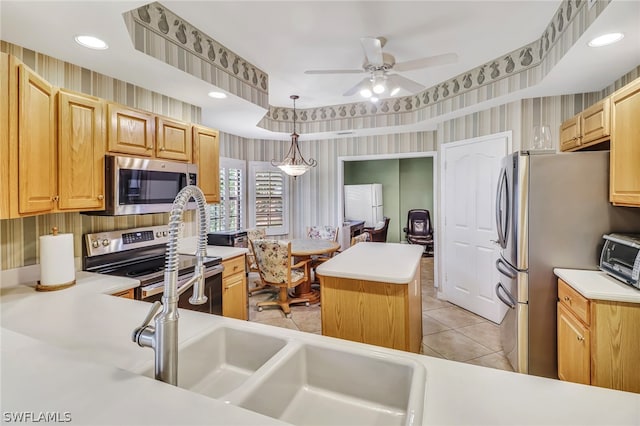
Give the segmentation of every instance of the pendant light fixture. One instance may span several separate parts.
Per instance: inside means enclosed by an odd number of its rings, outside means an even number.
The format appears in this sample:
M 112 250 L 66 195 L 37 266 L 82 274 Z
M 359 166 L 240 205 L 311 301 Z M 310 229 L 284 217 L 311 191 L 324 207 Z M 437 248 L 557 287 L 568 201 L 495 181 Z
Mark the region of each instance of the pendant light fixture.
M 299 134 L 296 133 L 296 114 L 295 101 L 300 97 L 297 95 L 291 95 L 290 97 L 293 101 L 293 132 L 291 135 L 291 145 L 284 159 L 280 162 L 271 161 L 271 164 L 281 169 L 286 174 L 295 178 L 303 174 L 308 170 L 317 165 L 317 161 L 313 159 L 305 160 L 300 151 L 298 143 Z

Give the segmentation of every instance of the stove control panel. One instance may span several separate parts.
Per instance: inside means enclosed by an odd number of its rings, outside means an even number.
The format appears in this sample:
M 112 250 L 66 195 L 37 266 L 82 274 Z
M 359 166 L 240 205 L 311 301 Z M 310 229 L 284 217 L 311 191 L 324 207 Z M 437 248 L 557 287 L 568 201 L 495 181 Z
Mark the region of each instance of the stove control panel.
M 154 241 L 154 233 L 150 230 L 146 231 L 131 232 L 122 234 L 122 238 L 123 244 L 127 245 L 130 244 L 143 242 L 148 241 Z
M 88 257 L 99 255 L 114 253 L 130 249 L 147 247 L 153 245 L 166 244 L 168 240 L 168 226 L 153 226 L 149 227 L 96 233 L 92 234 L 85 234 L 85 245 Z

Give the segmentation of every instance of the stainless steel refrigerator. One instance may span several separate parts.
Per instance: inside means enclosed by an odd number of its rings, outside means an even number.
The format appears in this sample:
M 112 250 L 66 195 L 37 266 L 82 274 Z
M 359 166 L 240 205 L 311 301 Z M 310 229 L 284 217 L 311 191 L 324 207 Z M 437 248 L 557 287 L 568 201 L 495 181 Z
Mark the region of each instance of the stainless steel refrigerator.
M 497 297 L 510 308 L 500 326 L 502 346 L 515 371 L 540 376 L 557 378 L 556 310 L 557 294 L 557 279 L 553 272 L 553 267 L 597 270 L 603 235 L 612 232 L 638 232 L 640 228 L 640 208 L 614 207 L 608 201 L 609 151 L 558 153 L 517 152 L 504 158 L 498 181 L 496 204 L 497 242 L 502 250 L 496 266 L 500 273 L 500 279 L 495 288 Z

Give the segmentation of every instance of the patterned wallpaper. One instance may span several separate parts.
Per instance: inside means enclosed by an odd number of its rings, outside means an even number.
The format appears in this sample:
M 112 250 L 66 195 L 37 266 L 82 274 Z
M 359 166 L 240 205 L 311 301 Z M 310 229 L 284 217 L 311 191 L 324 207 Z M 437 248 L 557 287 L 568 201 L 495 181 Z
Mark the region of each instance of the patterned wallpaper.
M 380 154 L 438 151 L 441 144 L 508 131 L 512 132 L 513 150 L 529 149 L 534 125 L 550 125 L 553 147 L 557 150 L 560 124 L 566 119 L 571 117 L 640 76 L 640 65 L 609 86 L 601 91 L 591 93 L 526 99 L 501 105 L 440 123 L 436 131 L 298 142 L 303 155 L 317 160 L 319 165 L 291 183 L 290 188 L 292 198 L 290 218 L 292 236 L 303 235 L 305 226 L 312 224 L 338 225 L 338 192 L 338 157 Z M 289 145 L 289 141 L 252 140 L 220 132 L 221 156 L 252 161 L 267 161 L 282 156 Z M 433 163 L 439 176 L 439 161 Z
M 562 58 L 611 1 L 599 1 L 591 8 L 586 7 L 586 0 L 563 0 L 546 29 L 537 40 L 463 73 L 447 81 L 442 82 L 415 95 L 383 100 L 376 104 L 367 101 L 297 110 L 296 118 L 301 133 L 332 132 L 357 128 L 373 128 L 416 123 L 459 111 L 485 101 L 497 98 L 538 84 Z M 285 132 L 290 129 L 293 113 L 292 108 L 272 106 L 258 125 L 272 131 Z
M 333 132 L 361 128 L 373 128 L 412 124 L 460 111 L 486 101 L 537 85 L 569 50 L 609 4 L 611 0 L 599 0 L 590 8 L 585 0 L 563 0 L 545 29 L 536 40 L 412 96 L 385 99 L 376 104 L 366 101 L 298 110 L 296 116 L 301 133 Z M 155 2 L 123 14 L 135 48 L 140 51 L 268 109 L 258 126 L 277 132 L 289 132 L 293 118 L 293 109 L 286 107 L 277 107 L 268 105 L 268 76 L 264 72 L 218 43 L 159 3 Z
M 438 151 L 440 144 L 512 130 L 514 150 L 527 146 L 534 125 L 547 124 L 551 127 L 554 147 L 557 146 L 558 129 L 562 121 L 572 116 L 640 76 L 640 65 L 600 92 L 529 99 L 513 102 L 440 123 L 436 131 L 310 141 L 301 141 L 300 145 L 303 155 L 316 159 L 319 165 L 290 184 L 292 198 L 290 223 L 292 236 L 302 235 L 307 224 L 337 224 L 338 218 L 337 178 L 338 157 L 379 154 Z M 54 84 L 186 121 L 199 122 L 201 113 L 199 108 L 72 65 L 5 42 L 0 42 L 0 50 L 15 55 Z M 81 237 L 83 233 L 168 223 L 167 214 L 117 217 L 88 216 L 77 213 L 62 213 L 0 221 L 0 271 L 38 263 L 38 236 L 49 233 L 52 226 L 58 226 L 62 233 L 73 232 L 76 256 L 82 255 Z M 268 161 L 281 158 L 289 147 L 289 141 L 260 140 L 248 139 L 220 132 L 220 151 L 222 156 L 253 161 Z M 187 227 L 184 234 L 195 235 L 195 216 L 189 212 L 186 216 Z
M 200 108 L 101 74 L 53 58 L 0 40 L 0 51 L 14 55 L 48 81 L 57 86 L 92 95 L 105 99 L 189 122 L 201 123 L 201 112 Z M 60 233 L 74 233 L 74 250 L 76 258 L 82 255 L 82 237 L 84 233 L 164 224 L 168 223 L 168 214 L 114 217 L 89 216 L 78 213 L 59 213 L 18 219 L 0 220 L 0 271 L 38 263 L 39 243 L 39 236 L 48 234 L 53 226 L 57 226 Z M 191 211 L 185 214 L 186 234 L 195 234 L 195 217 Z
M 155 58 L 264 108 L 268 108 L 268 74 L 230 50 L 158 2 L 154 2 L 125 13 L 123 17 L 135 49 Z

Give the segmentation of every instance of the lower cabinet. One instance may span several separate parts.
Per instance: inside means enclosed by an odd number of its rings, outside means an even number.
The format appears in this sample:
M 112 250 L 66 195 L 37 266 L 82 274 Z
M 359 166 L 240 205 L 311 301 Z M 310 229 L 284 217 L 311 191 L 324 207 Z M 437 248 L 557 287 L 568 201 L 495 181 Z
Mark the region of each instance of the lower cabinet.
M 321 315 L 322 335 L 412 352 L 419 353 L 422 339 L 422 309 L 420 267 L 410 282 L 403 284 L 379 282 L 340 277 L 319 276 L 321 285 Z
M 222 288 L 222 316 L 233 318 L 244 320 L 248 320 L 248 302 L 246 268 L 245 254 L 222 261 L 224 266 Z
M 558 326 L 558 377 L 562 380 L 584 384 L 591 384 L 590 355 L 590 332 L 589 328 L 582 324 L 562 303 L 558 303 L 558 312 L 557 316 Z
M 640 364 L 638 356 L 640 352 L 640 304 L 586 299 L 560 278 L 558 282 L 558 322 L 557 326 L 558 352 L 558 376 L 562 380 L 620 390 L 640 393 Z

